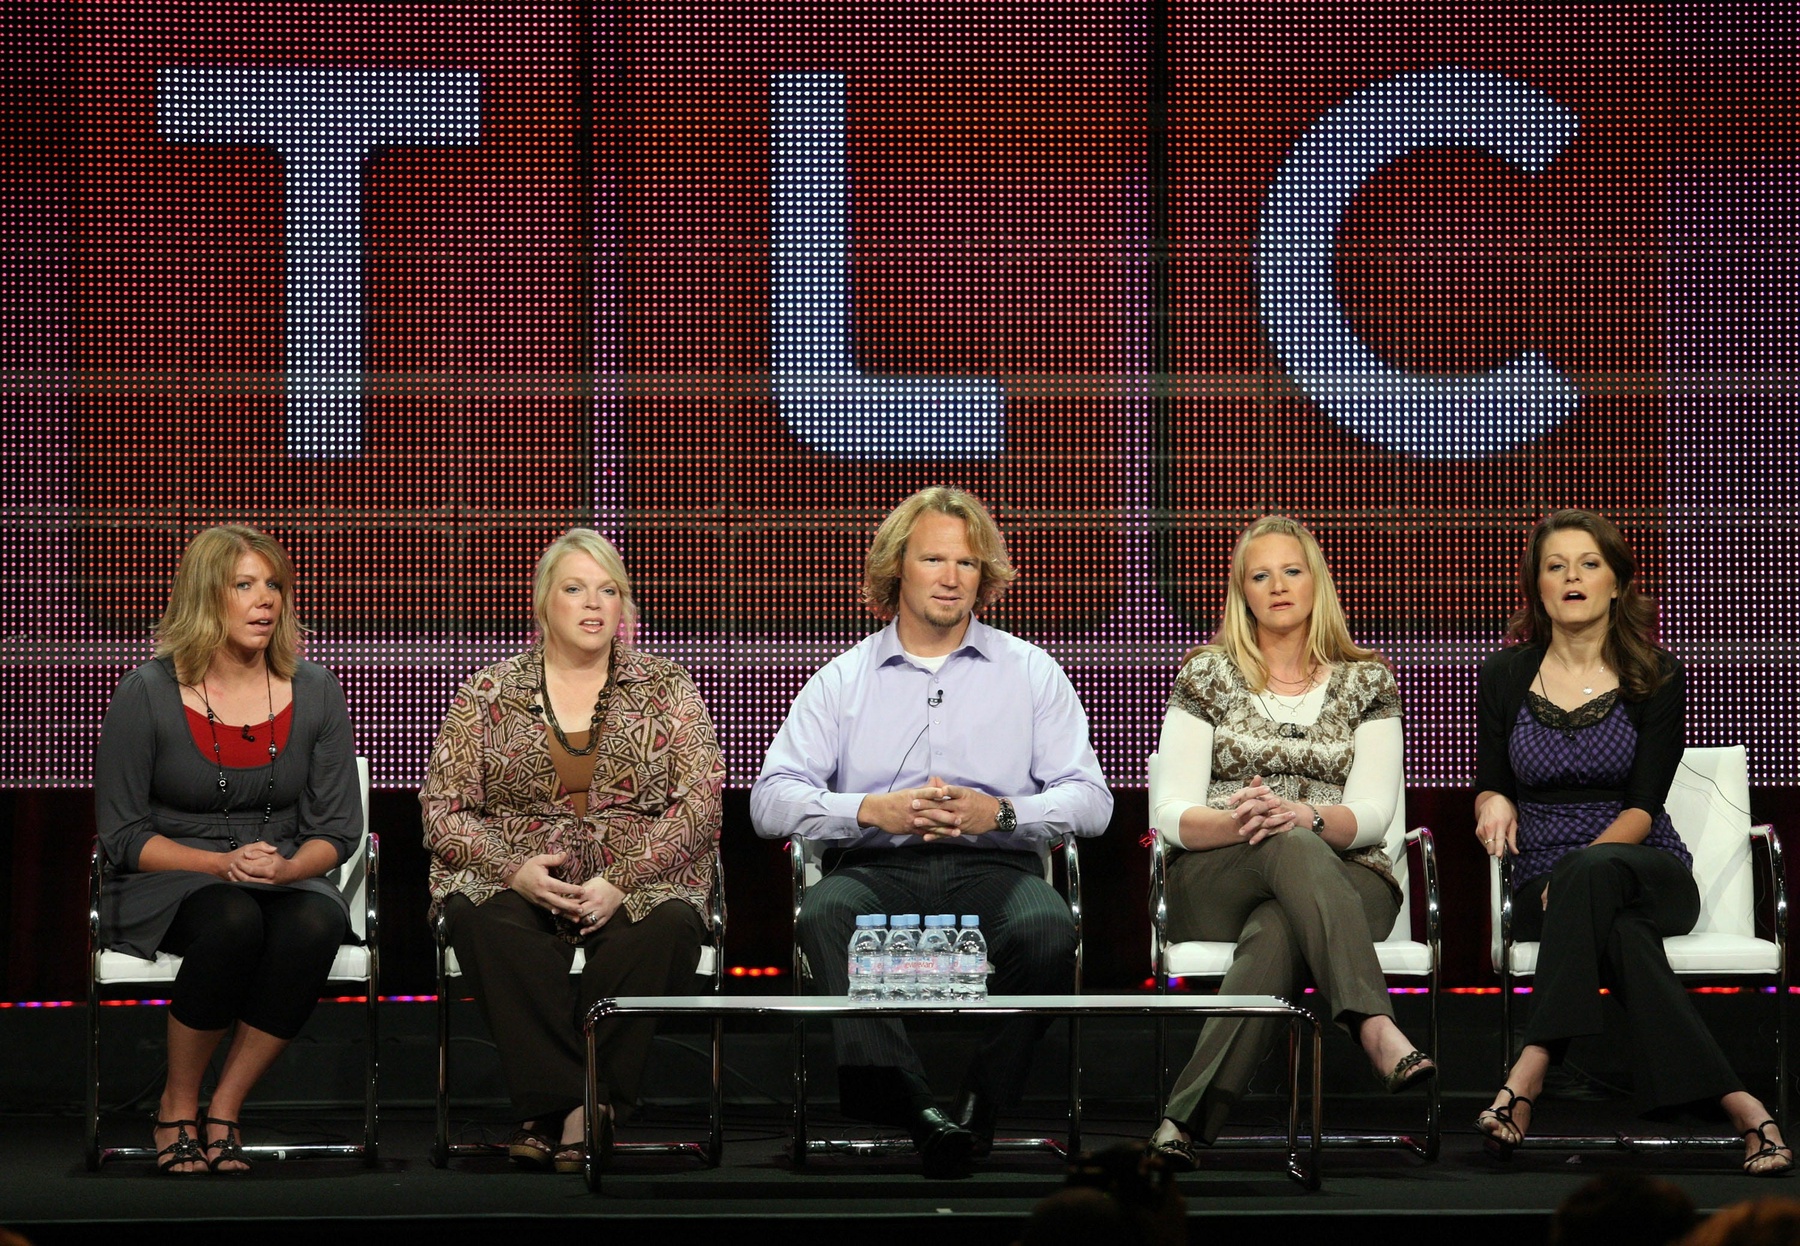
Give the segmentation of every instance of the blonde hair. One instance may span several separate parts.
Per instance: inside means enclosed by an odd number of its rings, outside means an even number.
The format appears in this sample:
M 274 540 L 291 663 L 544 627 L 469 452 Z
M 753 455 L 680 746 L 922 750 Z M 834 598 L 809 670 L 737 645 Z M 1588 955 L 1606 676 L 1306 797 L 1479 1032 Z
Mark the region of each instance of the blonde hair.
M 613 582 L 622 598 L 622 613 L 618 636 L 623 643 L 631 643 L 635 635 L 638 613 L 629 575 L 618 550 L 604 535 L 590 528 L 571 528 L 546 548 L 537 562 L 533 578 L 533 612 L 540 631 L 545 627 L 548 602 L 558 564 L 569 554 L 580 553 L 589 556 Z
M 1257 519 L 1240 535 L 1234 547 L 1221 624 L 1211 641 L 1192 650 L 1183 657 L 1183 664 L 1200 652 L 1221 652 L 1234 662 L 1251 690 L 1259 693 L 1267 687 L 1268 669 L 1257 643 L 1257 625 L 1243 588 L 1247 575 L 1247 549 L 1252 542 L 1264 536 L 1282 535 L 1294 538 L 1301 546 L 1303 559 L 1314 582 L 1314 600 L 1308 622 L 1306 656 L 1308 665 L 1377 659 L 1377 652 L 1357 645 L 1351 637 L 1334 582 L 1316 539 L 1304 525 L 1286 516 L 1271 514 Z
M 1008 555 L 1005 539 L 993 517 L 981 501 L 968 492 L 952 486 L 930 486 L 904 499 L 882 522 L 867 555 L 860 598 L 873 615 L 885 621 L 894 617 L 898 604 L 901 569 L 907 545 L 920 516 L 928 510 L 964 521 L 969 547 L 981 564 L 981 577 L 975 609 L 985 609 L 999 600 L 1017 575 Z
M 305 632 L 293 608 L 293 564 L 284 549 L 268 535 L 242 525 L 221 525 L 202 530 L 193 537 L 181 556 L 166 608 L 154 631 L 156 656 L 172 658 L 180 683 L 195 684 L 204 677 L 213 658 L 228 638 L 227 597 L 242 555 L 253 552 L 267 564 L 279 587 L 283 606 L 273 628 L 265 657 L 271 675 L 284 680 L 293 678 Z

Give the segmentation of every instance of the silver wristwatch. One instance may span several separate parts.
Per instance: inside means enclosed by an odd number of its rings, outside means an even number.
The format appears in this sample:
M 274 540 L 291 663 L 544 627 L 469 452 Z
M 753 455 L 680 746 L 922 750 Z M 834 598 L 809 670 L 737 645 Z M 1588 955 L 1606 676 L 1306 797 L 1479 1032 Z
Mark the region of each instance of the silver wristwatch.
M 1308 805 L 1312 810 L 1313 815 L 1311 823 L 1311 830 L 1316 834 L 1322 835 L 1326 828 L 1322 814 L 1317 805 Z
M 998 804 L 995 831 L 999 833 L 1011 833 L 1017 830 L 1017 815 L 1011 801 L 1005 798 L 998 798 Z

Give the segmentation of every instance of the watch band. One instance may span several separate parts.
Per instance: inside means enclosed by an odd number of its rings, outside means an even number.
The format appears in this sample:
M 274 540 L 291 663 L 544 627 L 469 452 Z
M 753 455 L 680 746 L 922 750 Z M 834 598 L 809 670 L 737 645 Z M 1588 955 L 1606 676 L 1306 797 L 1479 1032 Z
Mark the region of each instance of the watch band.
M 1011 833 L 1017 830 L 1017 815 L 1011 801 L 1005 798 L 998 798 L 998 805 L 995 830 L 1000 833 Z

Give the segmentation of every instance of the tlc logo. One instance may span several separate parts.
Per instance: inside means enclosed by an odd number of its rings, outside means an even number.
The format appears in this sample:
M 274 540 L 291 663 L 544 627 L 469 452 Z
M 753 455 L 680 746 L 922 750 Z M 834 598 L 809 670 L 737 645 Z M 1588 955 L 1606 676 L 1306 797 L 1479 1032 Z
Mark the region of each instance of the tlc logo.
M 1358 337 L 1335 292 L 1335 238 L 1358 191 L 1381 169 L 1418 150 L 1460 148 L 1487 151 L 1529 174 L 1541 173 L 1574 138 L 1579 121 L 1542 90 L 1498 73 L 1443 66 L 1389 77 L 1358 90 L 1318 118 L 1292 147 L 1264 197 L 1252 254 L 1257 315 L 1283 369 L 1312 402 L 1345 429 L 1378 446 L 1425 458 L 1477 458 L 1516 447 L 1553 430 L 1574 412 L 1581 394 L 1540 351 L 1527 350 L 1481 376 L 1431 376 L 1396 368 Z M 364 451 L 365 292 L 363 167 L 374 152 L 388 146 L 476 145 L 481 141 L 481 75 L 458 71 L 170 67 L 156 74 L 157 135 L 167 142 L 268 146 L 283 158 L 285 447 L 297 459 L 354 459 Z M 843 74 L 775 73 L 770 88 L 770 307 L 772 391 L 780 416 L 794 436 L 814 450 L 847 460 L 994 460 L 1006 449 L 1006 391 L 1000 380 L 873 376 L 859 368 L 852 348 L 848 131 Z

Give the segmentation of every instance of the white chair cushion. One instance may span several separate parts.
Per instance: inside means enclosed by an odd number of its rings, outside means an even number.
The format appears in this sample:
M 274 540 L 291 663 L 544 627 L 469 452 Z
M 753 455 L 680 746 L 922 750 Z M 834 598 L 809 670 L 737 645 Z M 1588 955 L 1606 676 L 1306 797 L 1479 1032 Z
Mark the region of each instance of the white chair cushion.
M 1694 874 L 1703 907 L 1693 933 L 1663 940 L 1669 963 L 1679 975 L 1743 975 L 1775 973 L 1778 968 L 1778 950 L 1773 941 L 1755 938 L 1747 756 L 1742 746 L 1687 749 L 1683 752 L 1666 805 L 1674 826 L 1694 856 Z M 1490 959 L 1496 971 L 1501 967 L 1499 867 L 1490 859 Z M 1537 943 L 1514 943 L 1511 971 L 1522 976 L 1536 973 Z
M 717 949 L 709 943 L 701 946 L 696 975 L 709 976 L 714 975 L 717 958 Z M 446 975 L 452 977 L 463 976 L 453 948 L 446 947 L 444 951 Z M 577 947 L 572 965 L 571 972 L 577 974 L 581 972 L 585 965 L 585 950 Z
M 1709 975 L 1753 975 L 1772 974 L 1778 969 L 1779 951 L 1774 941 L 1719 934 L 1691 934 L 1664 939 L 1664 948 L 1671 966 L 1678 974 Z M 1530 975 L 1536 972 L 1539 944 L 1535 942 L 1518 942 L 1513 945 L 1513 972 L 1517 975 Z
M 1193 941 L 1169 944 L 1166 954 L 1170 974 L 1174 976 L 1221 977 L 1228 969 L 1235 952 L 1235 945 L 1230 943 Z M 1405 940 L 1391 940 L 1375 945 L 1382 972 L 1387 975 L 1421 977 L 1429 976 L 1431 964 L 1429 947 L 1425 943 Z
M 1383 974 L 1390 976 L 1427 977 L 1431 974 L 1431 954 L 1429 945 L 1423 942 L 1408 940 L 1390 940 L 1374 945 Z
M 107 950 L 94 955 L 94 977 L 101 986 L 173 983 L 182 964 L 182 957 L 159 953 L 153 960 L 145 960 L 127 953 Z M 369 978 L 370 960 L 369 949 L 360 945 L 344 944 L 338 948 L 329 976 L 330 981 L 352 981 L 366 984 Z

